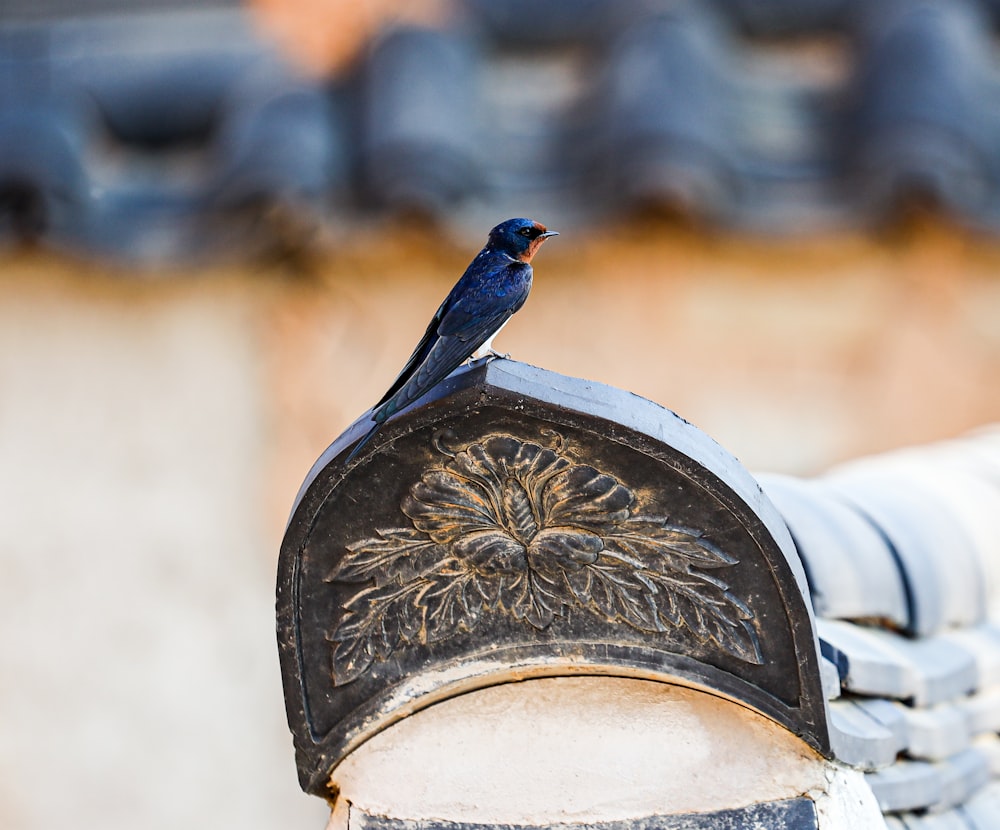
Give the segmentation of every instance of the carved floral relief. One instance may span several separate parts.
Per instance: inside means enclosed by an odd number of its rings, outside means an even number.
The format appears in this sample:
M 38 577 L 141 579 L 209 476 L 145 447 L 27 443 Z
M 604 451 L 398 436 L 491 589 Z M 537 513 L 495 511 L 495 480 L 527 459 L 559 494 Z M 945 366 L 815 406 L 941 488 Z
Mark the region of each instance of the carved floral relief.
M 671 524 L 666 517 L 649 514 L 635 492 L 616 477 L 568 458 L 561 443 L 554 448 L 504 434 L 492 434 L 453 453 L 438 443 L 443 462 L 425 472 L 401 501 L 401 524 L 352 543 L 326 580 L 358 587 L 344 604 L 344 614 L 332 635 L 334 682 L 341 686 L 359 677 L 375 662 L 387 659 L 401 644 L 432 643 L 475 629 L 486 614 L 503 614 L 541 631 L 568 614 L 592 614 L 607 622 L 622 623 L 653 636 L 683 628 L 701 642 L 712 643 L 742 661 L 758 664 L 763 661 L 751 611 L 719 575 L 738 561 L 694 531 Z

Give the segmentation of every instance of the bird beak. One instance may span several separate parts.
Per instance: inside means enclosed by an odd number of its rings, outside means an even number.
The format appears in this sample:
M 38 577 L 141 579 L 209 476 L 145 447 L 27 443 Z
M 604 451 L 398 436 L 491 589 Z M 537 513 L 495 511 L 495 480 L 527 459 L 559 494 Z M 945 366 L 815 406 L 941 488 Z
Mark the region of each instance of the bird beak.
M 554 231 L 547 231 L 539 235 L 538 239 L 543 239 L 545 238 L 559 235 L 559 233 Z

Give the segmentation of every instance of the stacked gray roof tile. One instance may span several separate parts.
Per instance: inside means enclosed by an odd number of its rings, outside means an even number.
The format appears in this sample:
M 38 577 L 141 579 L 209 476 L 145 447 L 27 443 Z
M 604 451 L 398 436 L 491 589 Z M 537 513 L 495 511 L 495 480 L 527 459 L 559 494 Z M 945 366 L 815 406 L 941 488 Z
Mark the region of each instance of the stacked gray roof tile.
M 997 616 L 997 565 L 1000 561 L 1000 459 L 997 451 L 999 431 L 992 430 L 951 442 L 891 453 L 847 464 L 810 481 L 762 474 L 758 479 L 787 522 L 807 574 L 823 656 L 835 667 L 840 682 L 829 700 L 833 749 L 841 762 L 867 771 L 867 778 L 892 828 L 1000 828 L 1000 621 Z
M 777 234 L 876 225 L 914 200 L 934 204 L 955 221 L 991 234 L 998 229 L 1000 178 L 997 60 L 990 46 L 997 5 L 983 0 L 907 0 L 777 2 L 549 2 L 463 0 L 454 21 L 437 29 L 399 27 L 376 34 L 355 64 L 327 78 L 305 78 L 283 59 L 236 4 L 97 3 L 84 14 L 67 2 L 8 3 L 0 22 L 0 240 L 34 239 L 55 248 L 144 260 L 211 255 L 276 243 L 291 229 L 304 241 L 318 227 L 336 231 L 402 211 L 417 211 L 478 235 L 484 223 L 510 212 L 544 215 L 561 228 L 598 222 L 615 213 L 647 206 L 698 218 L 718 227 Z M 826 44 L 825 57 L 802 58 L 804 42 Z

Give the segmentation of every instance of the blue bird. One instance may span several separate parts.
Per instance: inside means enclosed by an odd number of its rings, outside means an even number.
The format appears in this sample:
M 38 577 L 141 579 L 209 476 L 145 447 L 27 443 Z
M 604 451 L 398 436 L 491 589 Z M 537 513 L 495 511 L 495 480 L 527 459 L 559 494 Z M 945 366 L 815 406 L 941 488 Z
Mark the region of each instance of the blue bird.
M 532 285 L 532 258 L 547 238 L 559 234 L 530 219 L 513 218 L 499 224 L 490 231 L 487 244 L 474 259 L 438 309 L 413 353 L 392 385 L 373 409 L 372 419 L 375 423 L 353 449 L 345 461 L 350 462 L 370 440 L 389 417 L 428 392 L 478 351 L 482 355 L 492 352 L 492 339 L 526 301 Z

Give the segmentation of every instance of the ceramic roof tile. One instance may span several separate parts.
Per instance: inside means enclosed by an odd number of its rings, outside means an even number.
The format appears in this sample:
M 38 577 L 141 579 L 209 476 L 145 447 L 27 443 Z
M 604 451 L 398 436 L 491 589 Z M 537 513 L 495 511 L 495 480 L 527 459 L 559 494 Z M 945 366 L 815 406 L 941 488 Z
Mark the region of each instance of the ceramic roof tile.
M 717 5 L 734 18 L 744 30 L 756 34 L 780 35 L 785 34 L 806 34 L 831 30 L 840 30 L 849 22 L 850 0 L 717 0 Z
M 843 465 L 832 471 L 832 476 L 845 475 L 849 477 L 873 478 L 885 487 L 902 487 L 917 494 L 922 501 L 932 500 L 938 507 L 938 512 L 952 528 L 952 542 L 947 548 L 971 549 L 984 576 L 987 601 L 993 607 L 1000 597 L 1000 480 L 992 481 L 981 472 L 985 453 L 978 451 L 970 454 L 964 442 L 946 442 L 938 445 L 901 450 Z
M 995 778 L 1000 778 L 1000 736 L 994 730 L 990 730 L 978 735 L 973 742 L 974 747 L 985 757 L 992 776 Z
M 817 619 L 817 629 L 823 654 L 837 666 L 843 688 L 853 692 L 900 699 L 911 697 L 915 694 L 917 684 L 911 664 L 895 645 L 894 639 L 876 630 L 833 620 Z
M 988 162 L 989 133 L 975 114 L 980 106 L 977 97 L 990 72 L 989 22 L 978 2 L 913 2 L 889 0 L 867 5 L 861 16 L 860 60 L 854 86 L 858 102 L 855 125 L 862 137 L 854 154 L 853 165 L 861 178 L 870 203 L 878 210 L 889 210 L 902 192 L 920 190 L 958 214 L 975 213 L 994 174 Z
M 875 770 L 893 765 L 904 744 L 903 737 L 881 723 L 853 700 L 842 699 L 831 703 L 829 707 L 832 747 L 835 755 L 840 761 L 853 767 L 866 770 Z
M 939 636 L 945 642 L 951 642 L 973 656 L 976 664 L 978 677 L 977 687 L 984 688 L 1000 683 L 1000 623 L 990 621 L 975 627 L 946 631 Z
M 299 76 L 256 35 L 243 10 L 206 8 L 179 11 L 56 19 L 20 24 L 0 20 L 0 206 L 0 232 L 49 242 L 63 250 L 80 250 L 142 262 L 260 249 L 278 238 L 266 224 L 284 206 L 279 233 L 288 233 L 290 216 L 311 234 L 347 172 L 343 122 L 324 86 Z
M 919 705 L 930 705 L 951 700 L 972 691 L 977 683 L 976 665 L 972 655 L 946 641 L 934 638 L 912 639 L 881 629 L 832 620 L 819 619 L 817 628 L 825 654 L 837 664 L 843 688 L 859 694 L 915 701 Z
M 1000 765 L 1000 751 L 990 742 L 983 743 L 985 735 L 995 738 L 998 698 L 995 690 L 962 698 L 951 704 L 942 704 L 928 708 L 911 706 L 884 698 L 873 698 L 851 695 L 841 698 L 830 711 L 834 713 L 845 743 L 849 735 L 871 744 L 865 748 L 850 745 L 845 756 L 837 755 L 844 762 L 868 768 L 888 764 L 889 753 L 903 753 L 915 760 L 944 760 L 965 750 L 975 743 L 980 750 L 997 750 L 996 761 Z M 891 743 L 871 722 L 889 732 L 893 739 Z
M 995 603 L 1000 477 L 993 479 L 1000 456 L 1000 431 L 988 431 L 936 445 L 898 451 L 843 465 L 821 478 L 859 513 L 870 510 L 873 522 L 885 528 L 897 547 L 911 546 L 908 562 L 899 554 L 908 578 L 918 580 L 949 567 L 962 570 L 965 578 L 952 580 L 940 593 L 938 626 L 915 627 L 908 635 L 879 625 L 876 620 L 817 619 L 822 653 L 838 666 L 843 695 L 830 705 L 834 752 L 840 761 L 868 771 L 867 779 L 887 816 L 887 827 L 938 829 L 1000 828 L 1000 735 L 1000 623 L 986 616 Z M 762 479 L 795 534 L 797 501 L 806 488 L 791 480 Z M 963 595 L 982 607 L 959 622 L 949 610 Z M 975 580 L 989 583 L 989 603 L 982 599 L 985 593 Z M 911 592 L 924 591 L 923 601 L 928 608 L 926 587 L 909 585 Z M 919 534 L 927 539 L 922 548 L 913 544 Z
M 867 773 L 867 780 L 883 812 L 903 812 L 926 808 L 941 801 L 943 793 L 941 775 L 934 765 L 927 762 L 915 761 L 899 761 L 891 766 L 873 773 Z
M 361 159 L 364 183 L 372 199 L 381 204 L 439 214 L 472 194 L 484 182 L 476 141 L 483 141 L 469 115 L 477 109 L 475 78 L 476 58 L 470 40 L 453 32 L 403 27 L 389 31 L 373 43 L 367 63 L 361 95 Z
M 822 484 L 787 476 L 761 475 L 758 479 L 765 492 L 775 504 L 789 528 L 805 568 L 815 611 L 819 616 L 843 619 L 883 619 L 902 629 L 909 624 L 907 597 L 898 566 L 883 536 L 864 517 L 827 493 Z
M 827 486 L 883 532 L 899 562 L 911 602 L 911 619 L 907 629 L 919 635 L 932 634 L 950 626 L 967 626 L 981 622 L 986 615 L 985 569 L 959 519 L 946 510 L 932 496 L 909 484 L 906 478 L 886 471 L 854 473 L 846 469 L 823 478 Z
M 821 656 L 820 661 L 820 668 L 822 680 L 823 691 L 827 700 L 834 700 L 840 697 L 841 693 L 840 676 L 836 665 L 831 660 Z
M 866 713 L 866 714 L 892 732 L 897 742 L 898 752 L 905 752 L 910 747 L 910 726 L 906 715 L 905 708 L 894 701 L 883 698 L 869 698 L 852 695 L 847 698 L 852 704 Z
M 991 776 L 989 758 L 977 748 L 971 748 L 952 756 L 936 765 L 941 769 L 942 793 L 941 800 L 930 809 L 939 810 L 949 809 L 963 803 L 989 783 Z
M 666 14 L 638 20 L 614 41 L 607 63 L 602 96 L 603 112 L 599 122 L 608 126 L 607 147 L 602 154 L 611 186 L 624 204 L 669 204 L 691 215 L 723 221 L 738 201 L 739 168 L 746 164 L 742 157 L 742 143 L 738 142 L 734 53 L 728 32 L 713 15 L 693 13 Z
M 969 798 L 961 807 L 961 813 L 968 823 L 971 830 L 996 830 L 1000 824 L 1000 787 L 1000 781 L 994 781 Z
M 929 708 L 911 707 L 900 704 L 895 704 L 902 713 L 906 722 L 908 738 L 906 752 L 912 758 L 924 760 L 943 760 L 964 750 L 970 746 L 972 734 L 972 726 L 967 711 L 960 705 L 944 704 Z
M 717 0 L 713 4 L 551 0 L 543 9 L 520 0 L 463 0 L 462 25 L 394 28 L 374 35 L 358 65 L 329 78 L 299 78 L 255 31 L 245 11 L 233 3 L 208 8 L 186 1 L 155 13 L 104 0 L 102 15 L 74 16 L 72 5 L 49 2 L 43 15 L 23 0 L 0 23 L 0 237 L 35 239 L 71 249 L 136 258 L 217 252 L 227 245 L 197 233 L 206 216 L 241 225 L 230 206 L 249 191 L 252 210 L 270 201 L 328 230 L 415 208 L 476 237 L 490 217 L 527 207 L 568 231 L 644 205 L 699 218 L 719 227 L 774 235 L 880 224 L 916 198 L 930 203 L 959 223 L 992 233 L 1000 231 L 1000 124 L 981 116 L 980 101 L 1000 86 L 991 38 L 998 5 L 991 1 L 890 0 L 861 4 L 837 0 Z M 297 91 L 281 100 L 236 94 L 241 79 L 264 67 L 280 67 Z M 243 234 L 259 246 L 296 224 L 276 220 L 266 234 Z M 195 147 L 205 164 L 185 164 L 183 148 Z M 825 48 L 801 50 L 801 35 Z M 237 233 L 221 233 L 235 251 Z M 305 237 L 335 241 L 333 232 Z M 530 6 L 533 26 L 521 25 Z M 189 181 L 178 189 L 180 167 Z
M 867 779 L 883 811 L 888 813 L 927 810 L 943 812 L 963 803 L 989 783 L 990 777 L 989 763 L 985 755 L 976 749 L 970 748 L 943 761 L 934 763 L 919 761 L 899 761 L 890 767 L 867 774 Z
M 962 700 L 958 705 L 964 710 L 971 733 L 976 734 L 988 731 L 1000 731 L 1000 688 L 994 687 Z
M 345 136 L 334 127 L 340 118 L 331 99 L 314 85 L 272 65 L 248 71 L 234 83 L 221 103 L 216 132 L 211 150 L 215 164 L 206 185 L 206 201 L 213 207 L 233 209 L 270 202 L 284 202 L 293 209 L 318 215 L 322 204 L 333 196 L 338 182 L 343 182 L 347 177 Z
M 888 817 L 886 826 L 903 830 L 971 830 L 967 819 L 960 808 L 955 808 L 941 813 L 911 813 Z

